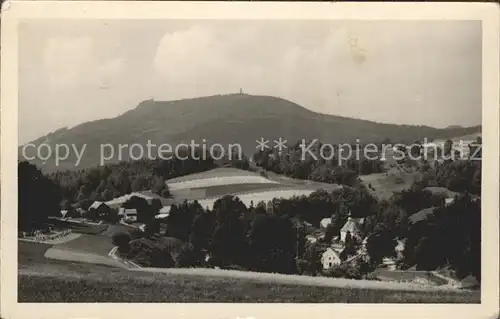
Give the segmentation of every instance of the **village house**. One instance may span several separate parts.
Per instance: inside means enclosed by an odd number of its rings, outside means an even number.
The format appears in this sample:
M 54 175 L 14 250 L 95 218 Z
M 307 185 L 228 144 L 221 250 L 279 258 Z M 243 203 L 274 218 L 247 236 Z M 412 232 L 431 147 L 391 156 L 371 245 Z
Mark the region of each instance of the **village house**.
M 325 252 L 323 253 L 321 258 L 321 262 L 323 266 L 323 269 L 329 269 L 336 265 L 338 265 L 342 262 L 339 254 L 335 250 L 331 248 L 327 248 Z
M 352 235 L 351 236 L 360 238 L 361 236 L 362 229 L 361 228 L 362 223 L 363 225 L 364 219 L 362 218 L 352 218 L 350 215 L 347 221 L 341 229 L 340 232 L 340 240 L 345 243 L 345 239 L 348 232 Z
M 97 216 L 102 216 L 110 213 L 111 209 L 106 203 L 98 201 L 95 201 L 89 208 L 88 210 L 91 211 L 95 211 L 97 214 Z
M 330 218 L 325 218 L 321 220 L 320 223 L 321 228 L 325 229 L 332 223 L 332 219 Z
M 125 222 L 136 222 L 137 220 L 137 210 L 135 209 L 120 208 L 119 213 L 118 211 L 118 216 L 122 218 Z

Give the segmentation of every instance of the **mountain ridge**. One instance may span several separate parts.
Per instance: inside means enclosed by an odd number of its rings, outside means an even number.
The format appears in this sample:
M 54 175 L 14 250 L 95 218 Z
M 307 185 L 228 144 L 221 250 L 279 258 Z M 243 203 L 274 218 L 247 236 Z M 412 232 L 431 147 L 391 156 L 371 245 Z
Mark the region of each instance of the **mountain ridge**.
M 70 128 L 64 127 L 30 142 L 36 145 L 47 143 L 51 145 L 60 144 L 89 145 L 81 167 L 87 167 L 99 164 L 95 153 L 101 144 L 124 144 L 139 143 L 145 146 L 149 139 L 154 144 L 188 142 L 193 140 L 200 144 L 204 138 L 208 145 L 215 143 L 223 145 L 239 143 L 247 156 L 251 156 L 255 150 L 256 140 L 261 138 L 273 140 L 281 137 L 292 143 L 302 139 L 311 140 L 316 138 L 326 143 L 353 143 L 359 138 L 362 143 L 379 142 L 387 138 L 394 142 L 410 143 L 425 138 L 447 138 L 479 132 L 482 126 L 447 128 L 441 129 L 423 125 L 419 126 L 403 124 L 390 124 L 314 112 L 295 103 L 282 98 L 262 95 L 227 94 L 168 101 L 144 100 L 134 108 L 115 117 L 85 122 Z M 40 161 L 43 170 L 53 171 L 54 167 L 47 165 L 50 160 L 44 164 Z M 70 169 L 74 167 L 63 167 Z

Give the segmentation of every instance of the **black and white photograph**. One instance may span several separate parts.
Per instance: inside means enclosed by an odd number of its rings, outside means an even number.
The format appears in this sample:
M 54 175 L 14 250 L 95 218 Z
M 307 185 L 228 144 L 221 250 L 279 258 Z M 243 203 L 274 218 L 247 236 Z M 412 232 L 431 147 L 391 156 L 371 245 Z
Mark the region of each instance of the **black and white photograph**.
M 256 14 L 255 7 L 243 18 L 220 14 L 206 18 L 218 5 L 197 4 L 199 15 L 179 13 L 163 18 L 120 18 L 120 13 L 90 18 L 16 18 L 16 67 L 15 105 L 2 105 L 2 111 L 14 107 L 13 126 L 17 137 L 7 151 L 2 123 L 2 156 L 9 151 L 13 160 L 2 160 L 2 205 L 13 204 L 16 210 L 2 208 L 2 236 L 7 232 L 4 219 L 8 218 L 15 263 L 17 308 L 26 303 L 145 303 L 474 304 L 480 306 L 486 299 L 485 285 L 498 278 L 498 261 L 482 255 L 498 256 L 498 226 L 488 226 L 486 219 L 498 223 L 498 198 L 486 197 L 485 184 L 498 194 L 498 176 L 493 183 L 483 163 L 483 153 L 498 162 L 498 129 L 499 121 L 489 117 L 485 99 L 485 23 L 473 15 L 459 19 L 374 19 L 336 16 L 332 19 L 295 14 L 288 19 Z M 484 229 L 497 231 L 488 247 L 497 252 L 486 251 Z M 6 91 L 2 56 L 2 92 Z M 6 175 L 15 176 L 10 187 Z

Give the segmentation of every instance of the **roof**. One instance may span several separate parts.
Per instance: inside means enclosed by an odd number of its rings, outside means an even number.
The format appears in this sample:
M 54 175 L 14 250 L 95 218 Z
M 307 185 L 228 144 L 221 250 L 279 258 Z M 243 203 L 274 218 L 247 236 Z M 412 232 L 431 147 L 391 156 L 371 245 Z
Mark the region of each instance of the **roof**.
M 145 192 L 134 192 L 132 193 L 123 195 L 123 196 L 118 197 L 106 202 L 106 204 L 110 206 L 113 205 L 120 205 L 126 202 L 132 197 L 136 196 L 144 199 L 149 201 L 155 198 L 149 194 L 145 194 Z
M 97 209 L 104 203 L 100 201 L 96 201 L 88 208 L 91 209 Z
M 123 210 L 123 214 L 127 215 L 128 214 L 137 214 L 137 209 L 133 208 L 134 209 L 125 209 Z
M 163 219 L 168 217 L 170 215 L 167 213 L 162 213 L 158 214 L 154 217 L 157 219 Z
M 330 218 L 325 218 L 320 221 L 320 225 L 325 228 L 330 224 L 332 223 L 332 219 Z
M 435 186 L 432 186 L 424 188 L 424 191 L 428 191 L 434 194 L 443 194 L 447 196 L 448 197 L 454 197 L 459 194 L 455 192 L 448 189 L 449 188 Z
M 346 232 L 348 231 L 352 233 L 360 232 L 359 225 L 363 223 L 359 220 L 363 220 L 361 219 L 349 218 L 342 228 L 341 227 L 341 232 Z
M 339 253 L 332 248 L 330 247 L 328 247 L 323 253 L 322 255 L 325 255 L 327 253 L 332 253 L 338 257 L 340 258 Z
M 163 206 L 159 211 L 160 214 L 168 214 L 170 212 L 171 208 L 171 206 Z
M 409 221 L 412 223 L 416 223 L 427 219 L 429 216 L 433 215 L 436 208 L 437 207 L 431 207 L 422 210 L 414 214 L 409 217 Z

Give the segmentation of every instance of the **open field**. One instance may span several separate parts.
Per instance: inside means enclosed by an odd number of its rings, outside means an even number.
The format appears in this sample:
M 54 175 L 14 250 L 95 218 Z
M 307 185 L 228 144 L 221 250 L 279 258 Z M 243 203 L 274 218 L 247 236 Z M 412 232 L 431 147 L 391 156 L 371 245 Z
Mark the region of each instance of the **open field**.
M 469 303 L 480 302 L 480 292 L 428 291 L 416 291 L 412 292 L 350 288 L 319 287 L 289 284 L 278 284 L 270 282 L 260 282 L 247 279 L 164 274 L 135 272 L 98 265 L 84 265 L 76 263 L 52 262 L 53 263 L 41 265 L 37 271 L 21 269 L 18 280 L 19 286 L 18 298 L 20 302 L 328 302 L 367 303 L 373 302 L 396 303 L 418 302 L 423 303 Z
M 18 241 L 18 261 L 19 265 L 28 265 L 34 262 L 40 261 L 44 261 L 44 254 L 52 245 L 32 242 Z
M 215 197 L 221 197 L 225 195 L 232 194 L 236 194 L 260 191 L 263 191 L 279 189 L 290 189 L 290 186 L 277 183 L 270 183 L 266 184 L 262 183 L 257 183 L 255 184 L 237 184 L 221 185 L 198 188 L 186 189 L 170 190 L 170 192 L 174 198 L 178 199 L 178 201 L 183 201 L 184 199 L 191 200 Z
M 266 191 L 284 189 L 290 188 L 289 186 L 277 183 L 271 183 L 267 184 L 249 184 L 227 185 L 214 186 L 204 189 L 206 197 L 222 196 L 226 194 L 251 192 L 258 191 Z M 195 191 L 197 189 L 192 189 Z
M 273 184 L 278 183 L 259 176 L 247 176 L 243 175 L 241 176 L 227 176 L 213 177 L 201 179 L 197 179 L 186 181 L 168 184 L 169 189 L 174 190 L 184 189 L 199 188 L 218 186 L 230 185 L 249 184 Z
M 204 172 L 192 174 L 171 179 L 166 181 L 167 184 L 171 184 L 196 180 L 205 179 L 215 178 L 240 176 L 255 177 L 260 177 L 260 175 L 256 173 L 235 168 L 218 168 L 210 170 Z
M 57 245 L 57 249 L 62 250 L 79 252 L 96 254 L 106 256 L 109 252 L 114 246 L 111 241 L 111 238 L 104 236 L 100 236 L 83 234 L 79 237 L 71 241 Z
M 480 291 L 454 291 L 450 290 L 428 291 L 402 291 L 353 287 L 332 287 L 310 284 L 287 283 L 271 280 L 272 274 L 261 274 L 254 273 L 241 275 L 227 276 L 222 270 L 217 276 L 204 274 L 207 272 L 215 272 L 210 269 L 162 269 L 165 273 L 133 271 L 110 266 L 112 262 L 103 265 L 50 259 L 45 258 L 44 254 L 51 245 L 19 242 L 19 252 L 18 301 L 23 302 L 340 302 L 359 303 L 380 302 L 405 303 L 410 302 L 433 303 L 477 303 L 480 299 Z M 90 241 L 75 243 L 82 252 Z
M 136 227 L 134 227 L 134 226 L 117 223 L 118 224 L 111 225 L 103 232 L 98 235 L 101 237 L 108 237 L 107 241 L 108 240 L 111 241 L 111 237 L 116 233 L 121 232 L 127 232 Z
M 169 180 L 166 182 L 173 197 L 173 204 L 181 203 L 185 200 L 197 200 L 202 206 L 211 208 L 216 200 L 225 195 L 231 195 L 238 196 L 248 207 L 253 201 L 254 205 L 262 201 L 266 202 L 276 198 L 289 198 L 294 196 L 309 195 L 313 192 L 319 189 L 330 191 L 337 189 L 342 186 L 335 184 L 322 183 L 305 180 L 298 180 L 282 176 L 269 172 L 270 178 L 265 178 L 251 172 L 233 168 L 220 168 L 201 173 L 193 174 Z
M 103 232 L 108 228 L 108 224 L 88 224 L 76 222 L 73 222 L 69 220 L 55 219 L 50 219 L 50 224 L 54 225 L 54 226 L 66 229 L 71 229 L 74 233 L 87 234 L 99 234 Z
M 368 188 L 371 193 L 379 199 L 387 199 L 391 197 L 394 193 L 406 189 L 410 188 L 419 173 L 406 173 L 393 170 L 384 173 L 379 173 L 367 175 L 359 176 L 362 181 Z M 370 189 L 367 185 L 371 184 L 374 190 Z

